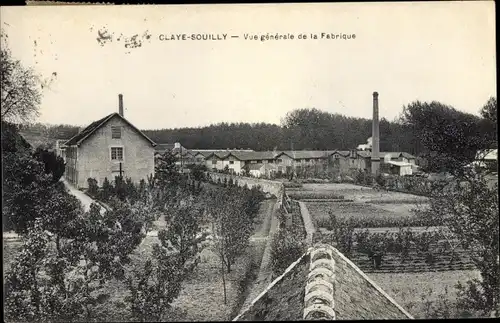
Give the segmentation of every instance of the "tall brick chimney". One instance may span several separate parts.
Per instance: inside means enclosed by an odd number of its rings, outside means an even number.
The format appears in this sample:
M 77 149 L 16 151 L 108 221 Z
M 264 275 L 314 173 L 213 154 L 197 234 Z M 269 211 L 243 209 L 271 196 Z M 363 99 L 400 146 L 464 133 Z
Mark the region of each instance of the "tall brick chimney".
M 379 116 L 378 97 L 378 93 L 374 91 L 373 96 L 373 110 L 372 133 L 372 140 L 371 163 L 371 169 L 373 175 L 378 175 L 380 166 L 379 147 Z
M 120 116 L 124 117 L 123 102 L 123 95 L 121 94 L 118 95 L 119 103 L 119 112 Z

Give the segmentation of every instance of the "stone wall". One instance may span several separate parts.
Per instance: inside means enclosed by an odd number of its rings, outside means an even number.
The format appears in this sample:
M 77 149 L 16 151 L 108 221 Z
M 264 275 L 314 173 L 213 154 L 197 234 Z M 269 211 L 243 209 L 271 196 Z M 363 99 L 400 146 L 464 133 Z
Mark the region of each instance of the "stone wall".
M 246 177 L 241 176 L 237 175 L 233 175 L 211 172 L 206 172 L 207 176 L 212 180 L 210 181 L 216 182 L 219 180 L 223 183 L 225 178 L 228 182 L 230 178 L 234 181 L 237 181 L 237 186 L 243 186 L 247 185 L 250 189 L 255 186 L 260 186 L 263 192 L 272 194 L 277 197 L 279 203 L 281 204 L 281 199 L 284 192 L 284 186 L 282 182 L 263 179 Z

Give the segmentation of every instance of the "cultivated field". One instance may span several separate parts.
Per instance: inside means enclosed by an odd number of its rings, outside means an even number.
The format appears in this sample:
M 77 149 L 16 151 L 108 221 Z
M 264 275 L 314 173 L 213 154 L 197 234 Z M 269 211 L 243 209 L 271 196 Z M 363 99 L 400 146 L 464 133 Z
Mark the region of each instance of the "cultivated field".
M 375 190 L 371 188 L 345 183 L 326 183 L 324 184 L 304 184 L 300 191 L 315 192 L 325 194 L 329 193 L 342 196 L 346 199 L 351 199 L 357 202 L 369 202 L 373 201 L 376 203 L 405 203 L 403 204 L 412 203 L 420 203 L 428 201 L 425 197 L 418 196 L 404 193 L 381 190 Z
M 436 300 L 455 302 L 456 294 L 455 284 L 459 281 L 463 284 L 470 279 L 479 277 L 477 271 L 469 258 L 468 252 L 454 246 L 450 236 L 441 233 L 445 228 L 439 226 L 433 221 L 421 219 L 415 210 L 428 208 L 428 200 L 424 197 L 397 192 L 383 191 L 350 184 L 303 184 L 302 188 L 294 188 L 288 192 L 290 197 L 300 199 L 305 202 L 317 230 L 323 233 L 323 241 L 331 244 L 333 225 L 330 215 L 334 215 L 337 222 L 337 229 L 342 225 L 338 223 L 350 223 L 355 229 L 351 235 L 344 231 L 336 234 L 343 234 L 343 245 L 338 247 L 349 251 L 348 257 L 365 272 L 401 305 L 417 318 L 427 318 L 437 305 Z M 372 257 L 379 254 L 378 262 Z
M 454 302 L 456 298 L 456 290 L 454 287 L 459 281 L 463 284 L 468 280 L 475 278 L 479 278 L 479 272 L 475 270 L 434 272 L 416 273 L 370 273 L 369 277 L 405 309 L 418 319 L 428 318 L 429 307 L 435 307 L 437 303 L 445 301 Z

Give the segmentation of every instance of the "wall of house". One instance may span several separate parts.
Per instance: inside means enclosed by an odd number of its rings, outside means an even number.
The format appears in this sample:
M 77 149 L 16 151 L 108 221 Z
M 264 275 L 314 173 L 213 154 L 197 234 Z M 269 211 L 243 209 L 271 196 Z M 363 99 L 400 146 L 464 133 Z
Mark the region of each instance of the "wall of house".
M 70 183 L 74 185 L 77 185 L 78 177 L 78 170 L 77 166 L 78 154 L 78 150 L 76 146 L 71 146 L 73 147 L 68 147 L 66 148 L 65 157 L 65 171 L 64 176 L 66 180 Z
M 230 156 L 222 160 L 222 168 L 223 170 L 226 166 L 235 173 L 238 174 L 240 173 L 244 165 L 244 162 L 237 159 L 233 156 Z
M 284 154 L 279 156 L 276 159 L 277 172 L 287 173 L 286 172 L 286 168 L 288 167 L 292 167 L 294 164 L 294 160 L 290 157 L 287 155 Z M 278 159 L 280 159 L 283 161 L 279 162 L 278 163 Z
M 106 177 L 111 181 L 115 176 L 119 176 L 119 161 L 111 161 L 111 146 L 123 147 L 123 154 L 122 169 L 124 177 L 129 177 L 135 182 L 145 179 L 150 175 L 154 175 L 154 148 L 151 143 L 131 128 L 122 120 L 118 117 L 114 117 L 104 126 L 99 129 L 90 137 L 82 143 L 78 150 L 78 188 L 88 188 L 87 178 L 95 178 L 100 186 Z M 111 135 L 111 126 L 122 126 L 121 139 L 113 139 Z
M 213 170 L 211 169 L 215 168 L 218 170 L 222 170 L 224 167 L 223 160 L 222 160 L 217 157 L 213 156 L 207 159 L 206 160 L 206 165 L 208 170 Z M 213 161 L 217 162 L 214 165 Z
M 342 172 L 348 172 L 351 166 L 350 165 L 350 159 L 349 157 L 345 157 L 341 155 L 333 155 L 330 157 L 330 161 L 331 165 L 335 168 L 337 168 Z

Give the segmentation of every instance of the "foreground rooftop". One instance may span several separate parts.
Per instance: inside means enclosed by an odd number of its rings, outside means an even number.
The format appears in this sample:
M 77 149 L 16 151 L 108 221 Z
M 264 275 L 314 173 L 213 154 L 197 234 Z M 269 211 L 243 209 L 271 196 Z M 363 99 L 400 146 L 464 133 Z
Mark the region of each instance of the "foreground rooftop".
M 285 320 L 361 320 L 384 319 L 414 319 L 411 315 L 398 304 L 355 265 L 335 248 L 329 245 L 319 244 L 311 248 L 295 262 L 291 264 L 281 276 L 277 278 L 246 308 L 233 321 L 260 320 L 264 321 Z

